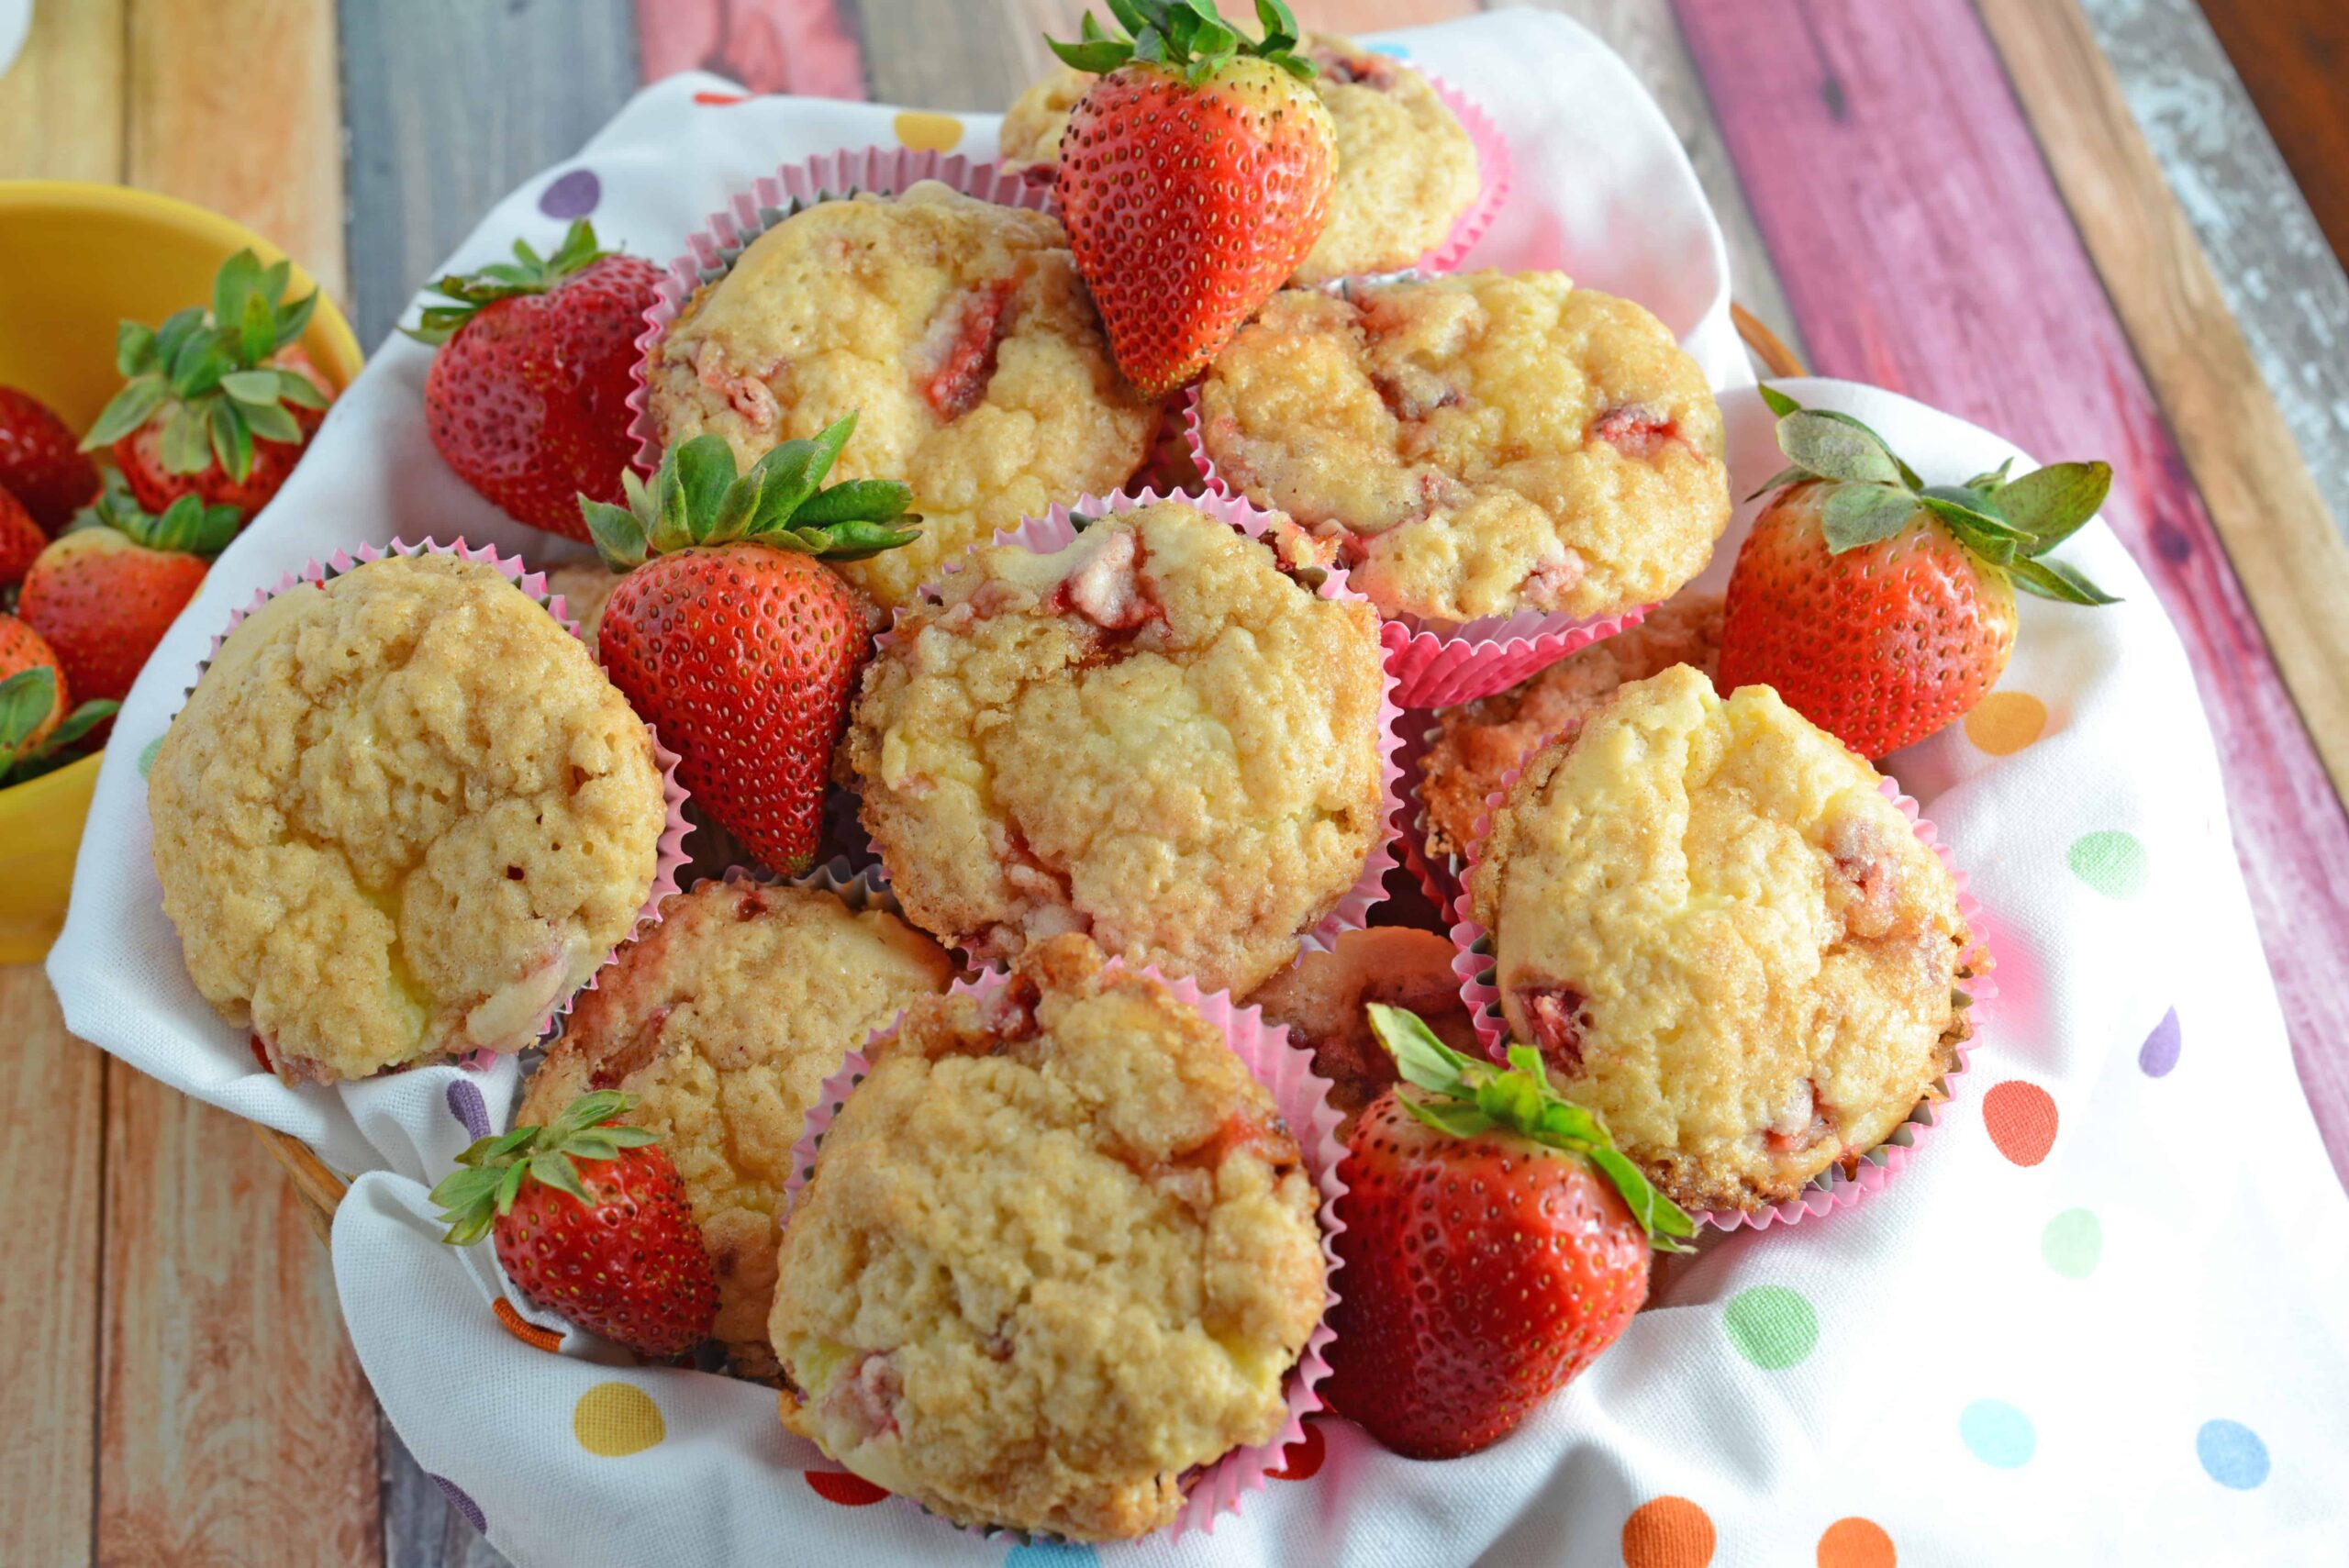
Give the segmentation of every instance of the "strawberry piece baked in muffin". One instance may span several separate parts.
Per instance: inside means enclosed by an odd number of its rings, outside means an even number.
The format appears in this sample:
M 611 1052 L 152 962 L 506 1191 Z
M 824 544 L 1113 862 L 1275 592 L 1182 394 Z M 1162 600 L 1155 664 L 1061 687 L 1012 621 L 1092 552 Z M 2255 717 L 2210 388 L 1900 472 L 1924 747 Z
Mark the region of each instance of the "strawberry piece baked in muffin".
M 1386 684 L 1374 612 L 1357 598 L 1322 598 L 1281 570 L 1269 548 L 1179 502 L 1162 502 L 1100 516 L 1068 547 L 1044 555 L 1012 545 L 977 549 L 939 584 L 940 603 L 908 605 L 867 673 L 842 751 L 862 789 L 862 819 L 911 919 L 985 962 L 1001 962 L 1045 936 L 1086 930 L 1107 951 L 1242 995 L 1292 959 L 1299 941 L 1355 884 L 1385 834 L 1381 706 Z
M 632 929 L 654 885 L 668 807 L 650 734 L 577 639 L 492 566 L 430 554 L 384 559 L 275 595 L 231 631 L 159 747 L 148 784 L 155 865 L 192 980 L 225 1019 L 252 1030 L 282 1079 L 345 1080 L 482 1049 L 510 1052 L 534 1042 L 545 1014 L 581 985 Z
M 790 1155 L 825 1078 L 915 997 L 944 992 L 955 971 L 948 953 L 885 908 L 853 909 L 833 892 L 728 879 L 665 900 L 662 922 L 625 950 L 576 1006 L 562 1034 L 528 1085 L 515 1122 L 544 1126 L 587 1091 L 618 1088 L 638 1097 L 628 1120 L 658 1133 L 681 1178 L 715 1269 L 718 1303 L 713 1337 L 725 1346 L 738 1373 L 765 1379 L 777 1373 L 767 1336 Z
M 1369 50 L 1344 38 L 1312 33 L 1298 52 L 1316 64 L 1315 86 L 1336 128 L 1337 161 L 1325 228 L 1293 281 L 1304 284 L 1408 267 L 1442 243 L 1478 195 L 1480 177 L 1474 142 L 1423 75 L 1396 58 Z M 1023 93 L 1004 117 L 999 138 L 1002 157 L 1048 178 L 1072 109 L 1097 78 L 1061 65 Z
M 751 243 L 724 275 L 698 291 L 651 351 L 647 368 L 649 415 L 664 449 L 712 431 L 727 439 L 741 470 L 786 439 L 810 439 L 852 412 L 859 420 L 831 479 L 899 478 L 910 485 L 925 532 L 917 542 L 841 569 L 884 607 L 903 604 L 942 559 L 1053 505 L 1118 489 L 1146 461 L 1161 414 L 1119 374 L 1059 221 L 1045 214 L 984 202 L 926 181 L 892 198 L 870 194 L 817 203 L 785 218 Z
M 1624 688 L 1570 740 L 1548 747 L 1526 769 L 1479 848 L 1470 884 L 1476 919 L 1491 932 L 1497 984 L 1510 1037 L 1538 1046 L 1561 1093 L 1601 1114 L 1620 1149 L 1684 1208 L 1749 1211 L 1791 1197 L 1834 1164 L 1849 1163 L 1884 1141 L 1953 1068 L 1970 1027 L 1959 994 L 1969 941 L 1952 874 L 1881 790 L 1876 770 L 1760 686 L 1719 698 L 1701 673 L 1679 666 Z
M 1311 1051 L 1316 1071 L 1330 1081 L 1330 1103 L 1341 1112 L 1340 1137 L 1350 1138 L 1356 1118 L 1381 1093 L 1399 1081 L 1394 1055 L 1375 1038 L 1365 1008 L 1379 1002 L 1409 1011 L 1428 1024 L 1444 1042 L 1471 1056 L 1482 1055 L 1453 967 L 1453 943 L 1432 931 L 1406 927 L 1375 927 L 1341 932 L 1330 949 L 1310 951 L 1247 997 L 1248 1004 L 1261 1009 L 1267 1023 L 1286 1027 L 1291 1043 Z
M 1720 416 L 1701 372 L 1655 317 L 1633 303 L 1571 284 L 1562 273 L 1485 273 L 1279 293 L 1219 356 L 1197 389 L 1200 443 L 1220 483 L 1340 543 L 1352 584 L 1387 614 L 1452 624 L 1530 610 L 1585 619 L 1664 600 L 1703 568 L 1731 514 Z
M 827 1131 L 785 1231 L 771 1332 L 784 1368 L 783 1421 L 852 1472 L 955 1523 L 1047 1532 L 1074 1540 L 1126 1540 L 1173 1522 L 1192 1473 L 1237 1448 L 1271 1442 L 1286 1418 L 1286 1385 L 1326 1302 L 1316 1188 L 1272 1098 L 1212 1025 L 1152 979 L 1110 969 L 1087 939 L 1070 934 L 1030 949 L 997 991 L 916 1000 Z

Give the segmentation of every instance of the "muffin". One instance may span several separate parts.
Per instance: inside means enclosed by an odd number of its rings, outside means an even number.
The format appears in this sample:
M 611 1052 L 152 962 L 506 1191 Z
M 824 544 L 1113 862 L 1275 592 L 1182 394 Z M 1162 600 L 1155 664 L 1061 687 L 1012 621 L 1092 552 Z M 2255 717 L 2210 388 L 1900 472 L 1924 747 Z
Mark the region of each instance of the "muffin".
M 1199 443 L 1221 481 L 1260 506 L 1281 509 L 1341 544 L 1353 584 L 1386 613 L 1449 624 L 1532 610 L 1586 619 L 1665 599 L 1703 568 L 1730 516 L 1721 418 L 1700 370 L 1652 315 L 1632 303 L 1572 285 L 1563 274 L 1485 272 L 1317 291 L 1284 290 L 1219 354 L 1198 387 Z
M 1408 267 L 1442 243 L 1479 194 L 1480 172 L 1472 139 L 1420 73 L 1393 57 L 1371 51 L 1341 37 L 1308 35 L 1301 51 L 1319 68 L 1315 85 L 1331 117 L 1338 139 L 1336 166 L 1323 232 L 1292 281 L 1303 284 Z M 1031 165 L 1054 165 L 1069 113 L 1097 77 L 1063 65 L 1027 90 L 1007 113 L 1000 130 L 1001 153 L 1007 161 Z
M 1580 650 L 1506 691 L 1438 712 L 1434 741 L 1421 759 L 1419 785 L 1427 850 L 1431 856 L 1464 857 L 1490 798 L 1542 744 L 1569 738 L 1624 684 L 1685 663 L 1710 676 L 1717 665 L 1724 603 L 1719 595 L 1690 595 L 1657 608 L 1639 626 Z
M 1191 1473 L 1235 1449 L 1273 1441 L 1286 1420 L 1286 1385 L 1326 1300 L 1315 1186 L 1270 1095 L 1201 1015 L 1151 979 L 1110 969 L 1091 941 L 1072 933 L 1030 949 L 997 991 L 917 1000 L 829 1129 L 785 1231 L 771 1332 L 784 1368 L 783 1422 L 853 1472 L 962 1526 L 998 1526 L 1087 1541 L 1135 1537 L 1174 1521 Z
M 1887 797 L 1871 766 L 1758 685 L 1720 699 L 1700 672 L 1679 665 L 1622 689 L 1569 740 L 1544 749 L 1508 794 L 1470 875 L 1476 918 L 1491 932 L 1494 979 L 1511 1037 L 1538 1046 L 1563 1093 L 1601 1113 L 1620 1149 L 1684 1208 L 1748 1211 L 1789 1198 L 1834 1164 L 1847 1168 L 1887 1139 L 1952 1069 L 1969 1026 L 1956 992 L 1968 940 L 1951 873 Z
M 1085 930 L 1109 952 L 1242 995 L 1283 965 L 1356 882 L 1384 837 L 1383 656 L 1371 607 L 1355 598 L 1322 598 L 1283 572 L 1268 548 L 1180 503 L 1162 502 L 1101 517 L 1055 553 L 1006 546 L 979 549 L 941 583 L 940 603 L 908 605 L 866 674 L 842 751 L 862 788 L 862 818 L 911 920 L 984 962 L 1002 961 L 1045 936 Z
M 1348 1137 L 1361 1112 L 1398 1077 L 1395 1060 L 1372 1032 L 1365 1007 L 1379 1002 L 1417 1013 L 1446 1043 L 1473 1057 L 1484 1056 L 1453 967 L 1454 944 L 1432 931 L 1400 926 L 1345 930 L 1329 951 L 1312 950 L 1247 997 L 1269 1024 L 1286 1026 L 1291 1042 L 1311 1051 L 1316 1070 L 1330 1083 L 1330 1101 L 1341 1113 L 1340 1137 Z
M 664 448 L 712 431 L 725 438 L 743 468 L 786 439 L 810 438 L 852 411 L 859 422 L 830 478 L 896 478 L 910 484 L 925 531 L 913 544 L 839 568 L 885 607 L 904 603 L 941 560 L 1054 504 L 1116 490 L 1144 462 L 1162 417 L 1119 373 L 1057 218 L 963 195 L 936 182 L 920 182 L 895 198 L 871 195 L 815 204 L 782 220 L 751 243 L 721 278 L 696 293 L 652 350 L 646 368 L 650 418 Z
M 659 1133 L 682 1179 L 715 1268 L 719 1300 L 713 1337 L 726 1347 L 737 1373 L 769 1378 L 778 1370 L 766 1339 L 791 1152 L 821 1085 L 845 1057 L 916 997 L 943 992 L 954 974 L 946 951 L 884 908 L 853 909 L 832 892 L 736 880 L 711 882 L 665 902 L 661 923 L 626 950 L 576 1005 L 564 1031 L 526 1088 L 515 1122 L 544 1125 L 586 1091 L 617 1087 L 639 1098 L 626 1119 Z
M 488 565 L 433 554 L 386 558 L 276 595 L 232 630 L 161 744 L 148 784 L 156 871 L 195 984 L 225 1019 L 253 1031 L 282 1079 L 355 1080 L 400 1064 L 531 1044 L 547 1012 L 582 984 L 629 930 L 653 889 L 667 806 L 649 732 L 583 647 L 544 608 Z
M 606 605 L 625 573 L 613 572 L 597 562 L 567 562 L 546 569 L 544 574 L 548 593 L 563 597 L 565 615 L 578 627 L 580 639 L 593 653 L 597 650 L 601 620 Z

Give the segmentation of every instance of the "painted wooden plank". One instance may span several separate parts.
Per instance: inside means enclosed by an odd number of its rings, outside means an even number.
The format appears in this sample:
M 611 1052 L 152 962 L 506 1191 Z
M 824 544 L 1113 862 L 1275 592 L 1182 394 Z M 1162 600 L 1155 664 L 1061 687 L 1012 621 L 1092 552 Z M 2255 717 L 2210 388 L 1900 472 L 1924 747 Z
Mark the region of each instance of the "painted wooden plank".
M 2349 914 L 2337 893 L 2349 878 L 2349 828 L 2174 440 L 1978 19 L 1966 0 L 1920 0 L 1894 10 L 1855 0 L 1677 0 L 1678 13 L 1798 318 L 1822 371 L 1893 387 L 2009 434 L 2047 456 L 2109 454 L 2121 473 L 2108 516 L 2144 567 L 2189 648 L 2228 775 L 2236 840 L 2310 1095 L 2325 1106 L 2335 1164 L 2349 1172 L 2349 1134 L 2332 1067 L 2318 1055 L 2349 1030 Z M 1966 243 L 1996 215 L 1995 243 Z
M 69 1036 L 45 978 L 36 966 L 0 967 L 0 1041 L 8 1042 L 9 1070 L 0 1080 L 0 1258 L 7 1259 L 8 1284 L 0 1294 L 0 1555 L 14 1562 L 66 1565 L 89 1562 L 93 1533 L 105 1060 L 94 1048 Z
M 2349 276 L 2245 88 L 2195 0 L 2083 0 L 2081 9 L 2121 84 L 2127 105 L 2211 264 L 2220 289 L 2332 515 L 2335 527 L 2349 535 Z M 2329 183 L 2308 182 L 2342 207 L 2341 244 L 2349 247 L 2349 151 L 2344 153 Z M 2246 17 L 2253 7 L 2214 1 L 2215 13 Z
M 343 80 L 348 145 L 349 237 L 357 331 L 370 348 L 392 329 L 411 295 L 489 206 L 527 176 L 569 156 L 612 115 L 637 84 L 633 20 L 625 0 L 510 0 L 492 6 L 474 0 L 403 0 L 398 6 L 341 0 Z
M 732 78 L 752 92 L 857 99 L 868 96 L 863 50 L 852 10 L 830 0 L 635 0 L 643 80 L 653 81 L 685 69 L 707 69 Z
M 413 1458 L 386 1418 L 379 1422 L 384 1568 L 511 1568 L 509 1561 L 458 1514 Z
M 2203 0 L 2209 24 L 2234 62 L 2261 117 L 2282 147 L 2283 155 L 2336 251 L 2349 259 L 2349 99 L 2343 99 L 2343 71 L 2349 68 L 2349 10 L 2337 0 Z M 2154 13 L 2168 12 L 2170 6 L 2154 5 Z
M 75 4 L 37 6 L 23 54 L 0 80 L 0 178 L 45 178 L 113 182 L 121 179 L 124 158 L 122 106 L 125 76 L 124 0 L 75 0 Z

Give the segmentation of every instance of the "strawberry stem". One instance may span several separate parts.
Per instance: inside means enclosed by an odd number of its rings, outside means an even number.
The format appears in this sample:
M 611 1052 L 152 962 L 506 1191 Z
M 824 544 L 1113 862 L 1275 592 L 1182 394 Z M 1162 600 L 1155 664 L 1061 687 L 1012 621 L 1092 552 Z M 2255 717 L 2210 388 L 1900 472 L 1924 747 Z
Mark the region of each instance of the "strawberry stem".
M 532 1181 L 564 1191 L 584 1206 L 593 1202 L 579 1174 L 574 1160 L 606 1161 L 616 1158 L 621 1151 L 658 1142 L 658 1134 L 612 1120 L 636 1105 L 635 1095 L 604 1089 L 583 1095 L 546 1126 L 523 1126 L 479 1140 L 458 1156 L 458 1168 L 435 1186 L 429 1197 L 444 1211 L 440 1218 L 449 1228 L 442 1240 L 451 1245 L 468 1246 L 486 1236 L 497 1218 L 509 1213 L 525 1183 Z
M 1125 30 L 1122 34 L 1103 28 L 1087 11 L 1081 19 L 1078 40 L 1072 45 L 1046 37 L 1047 45 L 1067 66 L 1092 74 L 1108 74 L 1137 60 L 1175 67 L 1190 84 L 1197 87 L 1235 58 L 1259 58 L 1307 81 L 1317 73 L 1312 61 L 1296 53 L 1300 29 L 1285 0 L 1255 0 L 1255 8 L 1265 36 L 1253 40 L 1222 18 L 1213 0 L 1105 0 L 1113 17 Z
M 615 252 L 600 248 L 590 221 L 581 219 L 573 221 L 552 254 L 542 259 L 527 241 L 518 239 L 512 248 L 514 261 L 491 263 L 472 273 L 448 273 L 428 284 L 426 291 L 451 303 L 424 306 L 417 328 L 402 328 L 407 337 L 437 348 L 461 329 L 483 308 L 503 300 L 548 293 L 570 277 Z

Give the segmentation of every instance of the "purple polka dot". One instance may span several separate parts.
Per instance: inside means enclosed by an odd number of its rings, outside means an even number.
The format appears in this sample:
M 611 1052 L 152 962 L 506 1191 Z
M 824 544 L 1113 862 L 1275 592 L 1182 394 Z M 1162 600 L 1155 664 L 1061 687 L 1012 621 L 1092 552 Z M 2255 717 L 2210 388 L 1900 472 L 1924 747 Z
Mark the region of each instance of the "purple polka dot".
M 476 1139 L 488 1136 L 492 1130 L 483 1096 L 477 1086 L 466 1080 L 453 1080 L 446 1086 L 445 1098 L 450 1113 Z
M 2167 1011 L 2142 1045 L 2138 1059 L 2141 1070 L 2149 1076 L 2157 1078 L 2166 1075 L 2176 1064 L 2181 1048 L 2181 1029 L 2177 1015 L 2174 1007 Z
M 551 217 L 566 220 L 585 217 L 594 212 L 600 201 L 600 180 L 592 170 L 582 168 L 569 171 L 559 176 L 542 193 L 539 203 L 541 212 Z
M 472 1526 L 477 1532 L 486 1535 L 485 1518 L 478 1505 L 461 1488 L 446 1477 L 428 1473 L 429 1478 L 439 1487 L 450 1503 Z

